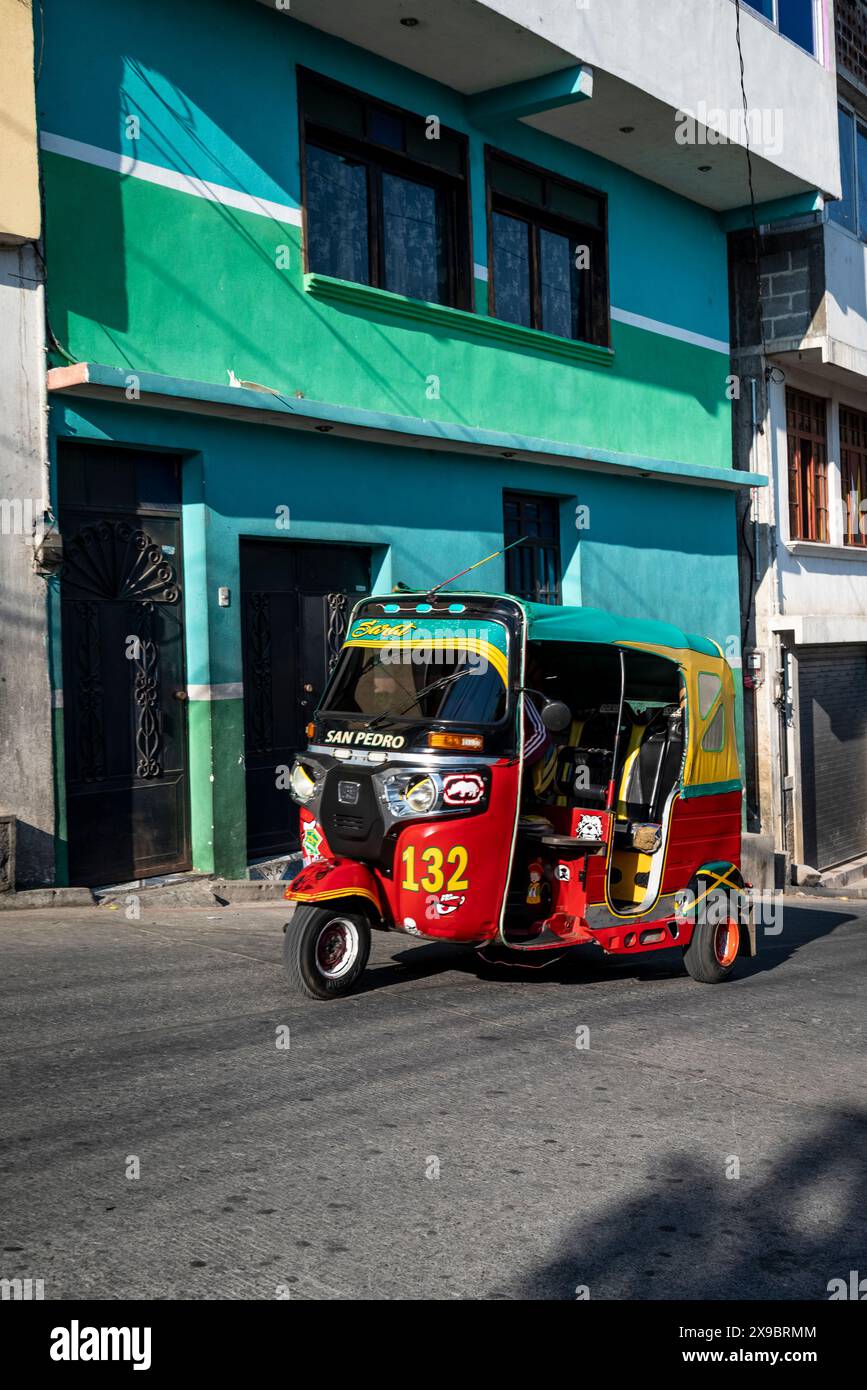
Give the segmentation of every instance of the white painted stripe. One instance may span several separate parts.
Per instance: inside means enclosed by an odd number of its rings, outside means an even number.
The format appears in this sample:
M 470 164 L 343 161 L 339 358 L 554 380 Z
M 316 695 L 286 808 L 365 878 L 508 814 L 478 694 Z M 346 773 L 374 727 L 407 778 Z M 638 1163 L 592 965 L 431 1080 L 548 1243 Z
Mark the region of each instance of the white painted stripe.
M 474 278 L 487 282 L 489 278 L 489 272 L 487 267 L 478 263 L 474 263 Z
M 210 685 L 206 684 L 192 684 L 187 686 L 188 697 L 193 700 L 207 700 L 214 701 L 241 698 L 243 694 L 243 686 L 241 682 Z
M 56 709 L 62 709 L 64 706 L 64 693 L 62 689 L 55 689 L 52 693 L 52 706 Z
M 167 168 L 48 132 L 41 132 L 40 144 L 43 149 L 127 176 L 240 210 L 275 219 L 283 223 L 300 226 L 302 219 L 300 209 L 254 196 L 222 185 L 203 180 L 182 171 Z
M 724 340 L 717 339 L 624 310 L 612 307 L 610 313 L 613 320 L 654 333 L 686 342 L 690 344 L 729 355 L 730 351 L 730 344 Z

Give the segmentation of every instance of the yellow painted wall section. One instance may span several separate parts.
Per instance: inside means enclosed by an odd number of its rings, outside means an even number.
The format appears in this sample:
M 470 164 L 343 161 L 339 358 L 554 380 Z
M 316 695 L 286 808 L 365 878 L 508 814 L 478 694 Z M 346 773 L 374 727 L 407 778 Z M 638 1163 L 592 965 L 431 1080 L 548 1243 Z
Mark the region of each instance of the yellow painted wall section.
M 40 234 L 40 213 L 34 71 L 34 39 L 32 5 L 31 0 L 0 0 L 0 161 L 0 242 L 19 243 L 36 239 Z

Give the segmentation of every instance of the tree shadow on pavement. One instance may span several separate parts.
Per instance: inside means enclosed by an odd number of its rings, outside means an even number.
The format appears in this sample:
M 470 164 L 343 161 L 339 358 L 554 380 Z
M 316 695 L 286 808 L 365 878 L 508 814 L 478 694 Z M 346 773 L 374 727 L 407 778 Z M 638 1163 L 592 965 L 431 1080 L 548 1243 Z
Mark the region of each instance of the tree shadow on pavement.
M 798 906 L 786 899 L 783 906 L 782 919 L 777 923 L 758 927 L 758 955 L 751 959 L 741 960 L 740 967 L 743 974 L 755 974 L 778 968 L 805 947 L 830 934 L 841 926 L 857 919 L 856 914 L 841 907 L 827 910 Z
M 549 1260 L 488 1294 L 488 1298 L 575 1300 L 580 1288 L 588 1287 L 590 1299 L 652 1300 L 657 1299 L 828 1299 L 828 1282 L 839 1277 L 848 1283 L 851 1269 L 867 1276 L 867 1111 L 839 1113 L 772 1162 L 753 1155 L 743 1142 L 740 1147 L 741 1177 L 725 1178 L 726 1153 L 711 1167 L 693 1154 L 674 1149 L 662 1155 L 632 1199 L 600 1209 L 594 1200 L 592 1214 L 572 1225 Z

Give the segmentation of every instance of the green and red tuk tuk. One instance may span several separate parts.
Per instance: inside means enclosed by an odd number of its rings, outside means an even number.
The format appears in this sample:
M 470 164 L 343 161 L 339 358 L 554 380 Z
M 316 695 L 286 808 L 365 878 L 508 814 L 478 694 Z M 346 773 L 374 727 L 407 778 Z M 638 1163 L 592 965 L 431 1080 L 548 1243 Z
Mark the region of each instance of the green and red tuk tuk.
M 490 594 L 440 592 L 366 598 L 353 611 L 343 648 L 308 732 L 310 744 L 291 769 L 291 793 L 299 806 L 304 867 L 285 891 L 297 907 L 285 933 L 284 960 L 292 987 L 319 999 L 334 998 L 354 988 L 367 962 L 371 930 L 394 930 L 417 938 L 507 948 L 509 958 L 591 944 L 614 956 L 680 947 L 692 978 L 712 984 L 730 976 L 737 954 L 754 954 L 755 941 L 739 869 L 742 789 L 735 743 L 733 674 L 716 643 L 666 624 L 628 619 L 601 610 L 537 605 Z

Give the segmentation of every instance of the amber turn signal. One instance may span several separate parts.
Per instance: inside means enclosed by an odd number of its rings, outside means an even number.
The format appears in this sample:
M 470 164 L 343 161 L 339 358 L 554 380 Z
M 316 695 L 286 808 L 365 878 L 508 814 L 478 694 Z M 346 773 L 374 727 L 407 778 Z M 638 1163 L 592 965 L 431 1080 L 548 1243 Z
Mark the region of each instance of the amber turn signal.
M 306 735 L 308 739 L 313 739 L 315 730 L 315 725 L 313 722 L 309 722 L 306 726 Z
M 484 739 L 482 735 L 430 732 L 427 741 L 429 747 L 456 750 L 481 750 L 484 746 Z

